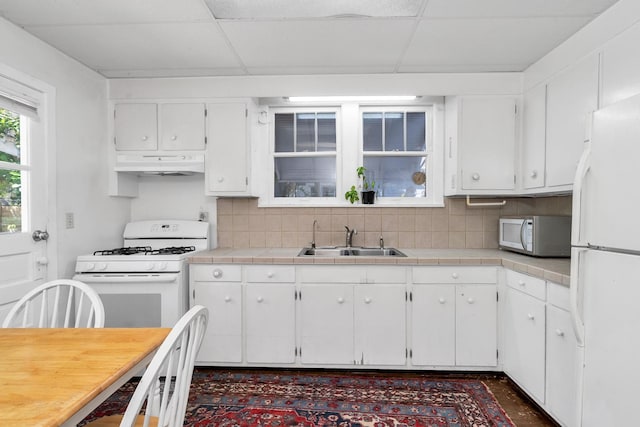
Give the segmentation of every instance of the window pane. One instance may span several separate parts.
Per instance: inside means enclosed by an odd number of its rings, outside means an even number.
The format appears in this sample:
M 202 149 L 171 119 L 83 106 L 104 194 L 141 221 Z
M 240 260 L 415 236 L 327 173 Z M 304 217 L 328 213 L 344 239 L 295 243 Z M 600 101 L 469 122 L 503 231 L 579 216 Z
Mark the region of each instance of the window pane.
M 315 113 L 300 113 L 296 115 L 296 139 L 297 143 L 296 152 L 315 152 Z
M 425 137 L 426 135 L 425 114 L 422 112 L 407 112 L 407 151 L 426 151 L 426 141 Z
M 20 150 L 20 116 L 13 112 L 4 109 L 0 109 L 0 161 L 19 164 L 21 163 Z
M 375 178 L 376 186 L 379 197 L 426 197 L 426 157 L 418 156 L 402 156 L 398 157 L 370 156 L 364 156 L 364 165 L 367 170 L 367 175 Z
M 382 151 L 382 113 L 363 113 L 363 151 Z
M 404 113 L 385 113 L 385 151 L 404 151 Z
M 336 151 L 336 117 L 335 113 L 317 113 L 318 133 L 318 144 L 317 151 Z
M 13 170 L 0 169 L 0 232 L 15 232 L 22 231 L 21 222 L 21 172 Z
M 274 197 L 335 197 L 336 193 L 336 156 L 325 156 L 323 157 L 299 157 L 275 158 Z
M 294 152 L 294 114 L 275 114 L 275 152 Z

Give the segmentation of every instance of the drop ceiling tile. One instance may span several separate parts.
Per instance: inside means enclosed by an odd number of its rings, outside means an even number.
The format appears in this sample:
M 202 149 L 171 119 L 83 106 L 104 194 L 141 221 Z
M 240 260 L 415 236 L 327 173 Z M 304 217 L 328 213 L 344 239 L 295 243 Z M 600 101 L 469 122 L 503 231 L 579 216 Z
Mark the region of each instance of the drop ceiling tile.
M 47 40 L 50 44 L 93 69 L 100 70 L 186 69 L 191 68 L 237 68 L 241 66 L 215 24 L 203 24 L 164 23 L 158 24 L 124 25 L 100 25 L 33 27 L 27 29 L 37 36 Z
M 423 16 L 428 18 L 441 17 L 457 18 L 474 17 L 482 18 L 495 17 L 541 17 L 564 16 L 593 16 L 599 14 L 619 0 L 545 0 L 525 1 L 503 0 L 429 0 Z
M 168 22 L 212 21 L 212 15 L 202 0 L 57 0 L 53 1 L 33 0 L 0 0 L 0 15 L 21 26 L 47 25 L 96 24 Z
M 246 71 L 242 68 L 180 68 L 164 69 L 155 68 L 151 69 L 131 70 L 108 70 L 102 69 L 97 71 L 107 78 L 154 78 L 183 77 L 197 77 L 220 76 L 232 76 L 247 75 Z
M 588 22 L 588 17 L 566 18 L 504 19 L 445 19 L 421 20 L 416 33 L 401 62 L 400 71 L 410 70 L 417 66 L 441 68 L 445 72 L 448 66 L 453 70 L 463 68 L 476 69 L 480 66 L 494 66 L 497 70 L 517 64 L 530 65 L 563 41 Z
M 398 60 L 411 35 L 415 21 L 411 19 L 381 20 L 374 19 L 368 20 L 337 19 L 339 20 L 268 21 L 249 22 L 245 21 L 221 21 L 220 25 L 243 62 L 249 68 L 299 67 L 381 67 L 394 65 Z

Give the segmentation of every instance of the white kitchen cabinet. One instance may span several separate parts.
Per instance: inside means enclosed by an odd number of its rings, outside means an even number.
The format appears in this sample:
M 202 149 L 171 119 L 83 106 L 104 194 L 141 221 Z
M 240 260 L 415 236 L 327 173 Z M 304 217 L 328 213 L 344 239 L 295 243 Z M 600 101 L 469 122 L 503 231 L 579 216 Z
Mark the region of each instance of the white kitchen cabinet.
M 492 367 L 497 365 L 497 270 L 492 267 L 413 267 L 413 287 L 411 293 L 411 349 L 413 365 L 445 366 Z
M 521 181 L 524 189 L 533 189 L 545 187 L 545 153 L 546 131 L 546 85 L 542 84 L 535 87 L 524 94 L 523 109 L 523 134 L 521 156 Z
M 198 304 L 209 308 L 209 322 L 196 361 L 202 364 L 227 363 L 242 363 L 242 298 L 241 267 L 236 265 L 222 265 L 218 266 L 206 265 L 190 265 L 191 280 L 190 289 L 191 307 Z
M 546 119 L 547 125 L 545 161 L 546 165 L 546 186 L 557 190 L 570 189 L 575 175 L 577 164 L 583 151 L 585 140 L 589 139 L 590 116 L 598 107 L 599 54 L 592 54 L 556 76 L 549 81 L 547 87 L 547 108 Z
M 515 160 L 517 108 L 517 97 L 469 97 L 447 97 L 445 102 L 446 114 L 446 142 L 445 151 L 446 166 L 445 195 L 464 194 L 491 194 L 511 192 L 515 189 Z
M 575 335 L 573 331 L 569 309 L 569 288 L 555 283 L 548 282 L 549 296 L 547 307 L 546 348 L 546 403 L 545 407 L 562 426 L 577 426 L 578 390 L 578 385 L 580 372 L 579 355 L 579 349 Z
M 607 106 L 640 93 L 640 56 L 631 52 L 636 52 L 640 35 L 640 22 L 636 24 L 608 42 L 604 47 L 602 55 L 602 92 L 600 109 Z
M 343 364 L 391 366 L 401 366 L 406 364 L 406 269 L 402 267 L 367 267 L 361 266 L 319 267 L 300 267 L 300 302 L 299 325 L 301 362 L 305 364 Z
M 114 105 L 115 147 L 117 151 L 196 151 L 205 149 L 205 105 L 201 103 L 168 103 L 164 104 L 150 103 L 124 103 Z
M 205 176 L 206 194 L 214 196 L 244 196 L 249 195 L 249 174 L 248 125 L 247 121 L 248 107 L 246 103 L 223 103 L 219 104 L 208 104 L 208 116 L 207 121 L 209 137 L 206 152 Z
M 296 340 L 295 331 L 295 283 L 247 283 L 245 289 L 246 357 L 247 363 L 282 364 L 295 363 Z

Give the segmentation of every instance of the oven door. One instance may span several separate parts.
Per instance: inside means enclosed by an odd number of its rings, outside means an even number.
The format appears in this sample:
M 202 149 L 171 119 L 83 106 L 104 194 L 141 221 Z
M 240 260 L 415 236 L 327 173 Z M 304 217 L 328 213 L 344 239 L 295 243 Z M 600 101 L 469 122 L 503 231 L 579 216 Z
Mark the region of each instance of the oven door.
M 187 288 L 184 273 L 130 273 L 124 274 L 114 273 L 92 274 L 82 273 L 74 275 L 74 279 L 86 283 L 98 292 L 102 300 L 105 310 L 105 327 L 172 327 L 186 311 L 188 302 Z

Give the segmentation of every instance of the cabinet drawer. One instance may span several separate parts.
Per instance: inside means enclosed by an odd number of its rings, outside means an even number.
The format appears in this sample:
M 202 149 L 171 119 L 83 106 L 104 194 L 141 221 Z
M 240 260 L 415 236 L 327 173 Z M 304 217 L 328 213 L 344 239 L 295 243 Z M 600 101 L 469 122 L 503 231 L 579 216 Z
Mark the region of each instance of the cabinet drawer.
M 510 270 L 506 270 L 506 275 L 507 285 L 512 288 L 523 292 L 534 297 L 544 301 L 546 298 L 546 284 L 545 280 Z
M 191 280 L 196 281 L 209 281 L 232 282 L 241 282 L 241 265 L 191 265 L 190 268 Z
M 497 283 L 497 270 L 493 267 L 413 267 L 413 283 L 470 283 L 474 284 L 489 283 Z
M 547 299 L 549 303 L 559 308 L 569 311 L 570 309 L 570 296 L 569 287 L 565 286 L 552 282 L 547 282 Z
M 367 275 L 366 271 L 363 267 L 349 266 L 305 266 L 298 269 L 299 277 L 301 283 L 343 283 L 348 284 L 361 283 L 365 283 Z
M 295 282 L 295 267 L 291 266 L 250 266 L 246 268 L 246 272 L 247 282 L 262 283 L 291 283 Z
M 367 267 L 366 273 L 367 283 L 372 284 L 382 284 L 386 283 L 391 284 L 404 284 L 407 282 L 406 277 L 406 268 L 401 266 L 393 266 L 377 267 Z

